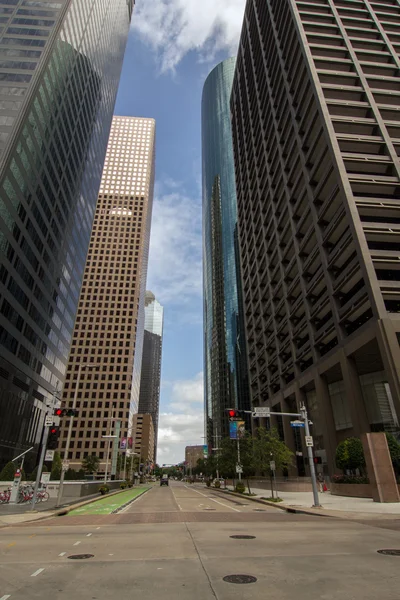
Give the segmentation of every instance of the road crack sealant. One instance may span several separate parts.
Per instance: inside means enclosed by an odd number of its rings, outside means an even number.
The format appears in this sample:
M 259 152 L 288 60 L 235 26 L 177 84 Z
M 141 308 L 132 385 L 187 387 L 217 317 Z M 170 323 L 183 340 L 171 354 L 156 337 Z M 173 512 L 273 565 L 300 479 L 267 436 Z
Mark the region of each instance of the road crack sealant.
M 202 568 L 205 575 L 207 579 L 212 593 L 216 600 L 219 600 L 217 593 L 212 584 L 211 579 L 206 569 L 201 557 L 199 550 L 191 532 L 186 522 L 184 524 L 193 544 L 195 550 Z

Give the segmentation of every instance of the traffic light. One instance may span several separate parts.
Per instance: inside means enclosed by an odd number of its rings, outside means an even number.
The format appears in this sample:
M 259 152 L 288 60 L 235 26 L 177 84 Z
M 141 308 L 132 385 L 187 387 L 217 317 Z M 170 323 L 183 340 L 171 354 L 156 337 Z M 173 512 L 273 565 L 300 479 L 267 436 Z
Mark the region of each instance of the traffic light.
M 75 409 L 71 409 L 73 408 L 67 409 L 58 408 L 54 409 L 54 416 L 61 417 L 66 417 L 64 416 L 70 417 L 74 417 L 78 416 L 78 411 Z
M 241 411 L 233 409 L 229 409 L 228 412 L 228 414 L 230 421 L 242 420 L 242 412 L 244 411 Z
M 49 428 L 47 447 L 47 449 L 53 450 L 57 449 L 58 445 L 58 440 L 60 431 L 60 427 L 54 425 Z

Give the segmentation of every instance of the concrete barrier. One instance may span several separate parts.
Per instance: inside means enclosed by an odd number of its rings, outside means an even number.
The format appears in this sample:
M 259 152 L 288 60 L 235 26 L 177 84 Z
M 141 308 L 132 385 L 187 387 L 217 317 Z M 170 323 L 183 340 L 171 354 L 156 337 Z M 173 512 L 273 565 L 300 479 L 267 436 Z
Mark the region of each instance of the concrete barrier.
M 81 498 L 98 493 L 99 488 L 105 483 L 102 481 L 88 481 L 64 481 L 62 501 L 67 501 Z M 51 498 L 57 498 L 59 486 L 59 481 L 51 481 L 45 486 Z M 122 480 L 115 480 L 113 481 L 108 481 L 107 484 L 111 490 L 119 489 L 122 482 Z M 9 488 L 12 484 L 12 482 L 0 482 L 0 492 Z M 34 482 L 22 482 L 22 485 L 28 484 L 32 485 Z

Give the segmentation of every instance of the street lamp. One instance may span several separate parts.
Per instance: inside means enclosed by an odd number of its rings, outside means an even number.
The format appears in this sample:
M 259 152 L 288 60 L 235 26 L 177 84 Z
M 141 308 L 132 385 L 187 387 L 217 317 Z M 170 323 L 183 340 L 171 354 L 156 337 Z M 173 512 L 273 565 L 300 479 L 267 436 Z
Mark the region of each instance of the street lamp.
M 106 435 L 102 436 L 102 439 L 108 439 L 106 463 L 105 473 L 104 480 L 105 485 L 107 481 L 108 469 L 109 458 L 110 444 L 112 439 L 116 439 L 119 437 L 116 435 Z
M 65 450 L 64 451 L 64 459 L 62 463 L 62 467 L 56 507 L 59 507 L 61 502 L 63 492 L 63 488 L 65 473 L 69 466 L 68 459 L 70 445 L 72 434 L 73 421 L 73 417 L 71 416 L 69 424 Z M 98 365 L 94 363 L 80 363 L 78 369 L 78 373 L 76 385 L 73 400 L 72 409 L 76 408 L 79 387 L 81 376 L 82 369 L 95 367 L 98 368 Z

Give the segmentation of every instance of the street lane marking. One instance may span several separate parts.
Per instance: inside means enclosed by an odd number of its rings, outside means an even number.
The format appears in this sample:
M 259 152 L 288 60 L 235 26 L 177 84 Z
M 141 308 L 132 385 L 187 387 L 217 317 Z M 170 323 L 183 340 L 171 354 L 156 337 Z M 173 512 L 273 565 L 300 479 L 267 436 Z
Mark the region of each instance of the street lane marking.
M 76 546 L 80 544 L 81 542 L 82 541 L 78 541 L 76 542 L 72 545 Z
M 92 536 L 92 533 L 88 533 L 87 536 L 88 537 Z
M 35 577 L 41 573 L 46 569 L 42 568 L 40 569 L 39 569 L 32 574 L 32 575 L 30 576 Z
M 235 511 L 237 512 L 241 512 L 240 510 L 232 507 L 216 500 L 207 496 L 204 494 L 192 488 L 195 492 L 210 500 L 219 504 L 225 507 Z
M 15 543 L 17 542 L 13 542 L 9 544 L 5 547 L 11 547 L 17 544 Z
M 6 600 L 12 596 L 10 595 L 5 595 L 1 597 L 0 600 Z
M 182 511 L 183 510 L 181 506 L 178 504 L 179 509 Z
M 95 528 L 98 530 L 101 528 L 99 527 Z
M 60 557 L 64 556 L 66 553 L 67 552 L 63 552 L 59 554 Z
M 32 538 L 36 536 L 36 534 L 33 534 L 28 537 L 31 538 Z

